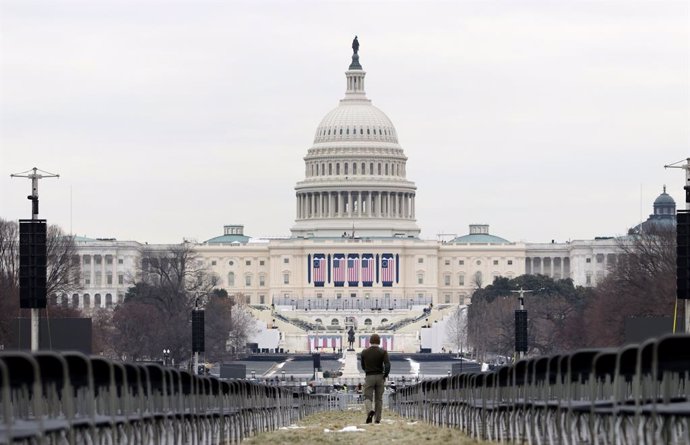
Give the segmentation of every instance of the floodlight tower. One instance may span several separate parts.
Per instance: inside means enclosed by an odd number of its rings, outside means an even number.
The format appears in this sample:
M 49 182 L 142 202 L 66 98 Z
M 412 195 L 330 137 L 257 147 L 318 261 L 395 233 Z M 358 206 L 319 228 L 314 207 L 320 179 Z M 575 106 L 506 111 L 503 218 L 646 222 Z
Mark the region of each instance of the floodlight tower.
M 32 201 L 31 221 L 20 221 L 20 308 L 30 308 L 31 314 L 31 351 L 37 351 L 39 347 L 39 308 L 46 308 L 46 285 L 45 281 L 46 273 L 46 227 L 45 220 L 39 221 L 39 209 L 38 180 L 44 178 L 59 177 L 59 175 L 40 170 L 35 167 L 30 170 L 10 175 L 12 177 L 22 177 L 31 179 L 32 193 L 26 198 Z M 25 244 L 26 248 L 22 248 Z
M 686 182 L 684 187 L 685 195 L 686 209 L 677 211 L 677 273 L 677 295 L 676 306 L 678 298 L 685 300 L 684 310 L 685 333 L 690 332 L 690 262 L 688 254 L 690 253 L 690 158 L 685 159 L 668 165 L 664 165 L 664 168 L 676 168 L 685 170 L 685 178 Z M 674 333 L 675 329 L 676 317 L 674 313 Z
M 528 350 L 527 321 L 527 312 L 524 307 L 524 294 L 527 293 L 534 292 L 534 290 L 526 290 L 521 287 L 517 290 L 512 290 L 509 292 L 518 294 L 519 304 L 519 309 L 515 311 L 515 351 L 519 358 L 523 358 Z

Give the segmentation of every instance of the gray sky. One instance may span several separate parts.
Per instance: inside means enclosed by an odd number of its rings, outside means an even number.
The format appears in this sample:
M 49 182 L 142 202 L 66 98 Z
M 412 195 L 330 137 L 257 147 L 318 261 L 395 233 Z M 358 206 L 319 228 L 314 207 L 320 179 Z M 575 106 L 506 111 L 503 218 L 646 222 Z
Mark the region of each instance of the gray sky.
M 29 218 L 29 181 L 8 176 L 35 166 L 62 176 L 40 182 L 41 216 L 79 235 L 157 242 L 180 242 L 184 236 L 202 241 L 222 233 L 223 224 L 244 223 L 246 235 L 287 236 L 295 218 L 294 184 L 304 178 L 304 159 L 320 120 L 343 97 L 352 37 L 358 34 L 368 97 L 392 119 L 408 159 L 407 176 L 418 185 L 416 208 L 423 238 L 435 238 L 437 233 L 467 233 L 469 223 L 489 223 L 493 233 L 514 241 L 562 241 L 620 234 L 652 212 L 652 202 L 665 183 L 680 208 L 684 206 L 682 170 L 665 170 L 662 165 L 690 157 L 689 11 L 687 1 L 259 2 L 199 1 L 0 1 L 0 218 Z

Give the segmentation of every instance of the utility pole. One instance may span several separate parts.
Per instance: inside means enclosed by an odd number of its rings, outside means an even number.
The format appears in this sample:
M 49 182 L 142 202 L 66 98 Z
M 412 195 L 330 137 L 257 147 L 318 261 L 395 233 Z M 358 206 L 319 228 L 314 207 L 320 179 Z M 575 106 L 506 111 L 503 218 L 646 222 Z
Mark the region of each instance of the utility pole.
M 684 188 L 686 195 L 685 199 L 686 203 L 686 212 L 690 212 L 690 157 L 672 164 L 664 165 L 664 168 L 674 168 L 683 169 L 685 172 L 685 184 Z M 677 298 L 684 298 L 684 313 L 685 331 L 686 333 L 690 332 L 690 299 L 684 296 L 677 295 Z M 675 318 L 674 320 L 674 332 L 675 330 Z
M 511 293 L 517 293 L 519 301 L 519 309 L 515 311 L 515 351 L 517 354 L 518 359 L 524 358 L 528 348 L 527 337 L 527 312 L 524 307 L 524 294 L 527 293 L 534 292 L 534 290 L 526 290 L 521 287 L 517 290 L 511 290 Z
M 11 177 L 22 177 L 31 179 L 32 193 L 26 198 L 32 201 L 32 215 L 31 219 L 34 221 L 38 220 L 39 208 L 38 179 L 55 177 L 59 179 L 59 175 L 40 170 L 35 167 L 32 169 L 21 173 L 11 174 Z M 35 307 L 30 308 L 31 314 L 31 352 L 38 351 L 39 347 L 39 308 Z

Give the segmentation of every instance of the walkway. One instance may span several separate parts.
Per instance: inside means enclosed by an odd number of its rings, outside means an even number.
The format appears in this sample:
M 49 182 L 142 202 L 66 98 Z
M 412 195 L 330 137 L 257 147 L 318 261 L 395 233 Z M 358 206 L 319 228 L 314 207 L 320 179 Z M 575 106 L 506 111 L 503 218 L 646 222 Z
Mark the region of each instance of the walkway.
M 338 444 L 387 443 L 416 445 L 449 443 L 461 445 L 482 443 L 473 440 L 457 429 L 441 428 L 422 422 L 403 418 L 391 411 L 384 411 L 383 419 L 381 424 L 365 424 L 363 412 L 358 410 L 348 411 L 329 411 L 311 415 L 294 424 L 271 432 L 260 434 L 245 441 L 242 443 L 259 445 L 268 444 Z
M 356 351 L 345 350 L 343 358 L 342 378 L 349 379 L 356 379 L 364 377 L 363 373 L 359 370 L 358 363 L 357 355 Z

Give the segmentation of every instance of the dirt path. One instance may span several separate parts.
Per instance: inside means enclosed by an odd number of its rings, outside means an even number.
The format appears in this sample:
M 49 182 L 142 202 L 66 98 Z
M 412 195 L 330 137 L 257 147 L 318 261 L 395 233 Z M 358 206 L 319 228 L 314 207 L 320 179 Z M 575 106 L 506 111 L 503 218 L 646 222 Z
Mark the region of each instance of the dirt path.
M 410 445 L 437 444 L 451 443 L 461 445 L 479 443 L 464 435 L 460 430 L 436 427 L 422 422 L 403 418 L 390 411 L 385 411 L 381 424 L 364 424 L 365 417 L 362 411 L 333 411 L 315 414 L 307 417 L 296 424 L 268 433 L 263 433 L 242 443 L 258 445 L 269 444 L 351 444 L 364 445 L 368 443 L 382 444 L 382 443 Z

